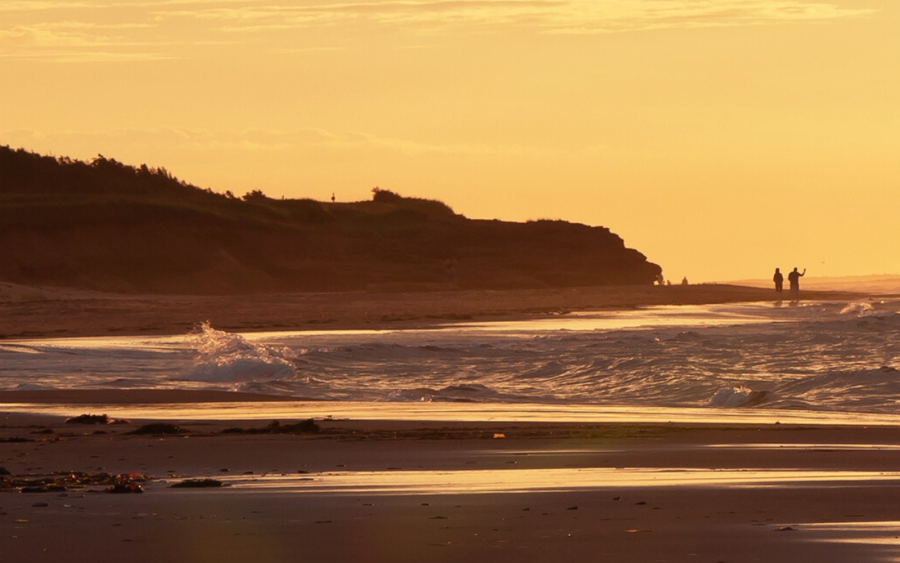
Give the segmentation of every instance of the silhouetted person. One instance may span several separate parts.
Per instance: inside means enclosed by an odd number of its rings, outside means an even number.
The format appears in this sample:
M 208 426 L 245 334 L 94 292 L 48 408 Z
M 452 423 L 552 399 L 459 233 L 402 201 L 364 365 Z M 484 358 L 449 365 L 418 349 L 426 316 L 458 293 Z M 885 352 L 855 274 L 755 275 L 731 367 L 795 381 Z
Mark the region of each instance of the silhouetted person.
M 788 277 L 790 285 L 790 293 L 792 301 L 799 301 L 799 278 L 805 275 L 806 269 L 804 269 L 803 273 L 799 273 L 796 266 L 793 271 L 789 273 Z
M 454 257 L 446 260 L 446 270 L 448 278 L 448 282 L 454 285 L 456 284 L 457 276 L 458 259 Z
M 775 273 L 773 279 L 775 286 L 775 291 L 780 294 L 783 288 L 783 276 L 781 273 L 779 268 L 776 268 Z
M 336 198 L 334 192 L 331 197 L 332 204 L 333 203 L 335 203 Z
M 681 283 L 682 286 L 686 286 L 689 285 L 688 280 L 686 277 L 684 277 Z

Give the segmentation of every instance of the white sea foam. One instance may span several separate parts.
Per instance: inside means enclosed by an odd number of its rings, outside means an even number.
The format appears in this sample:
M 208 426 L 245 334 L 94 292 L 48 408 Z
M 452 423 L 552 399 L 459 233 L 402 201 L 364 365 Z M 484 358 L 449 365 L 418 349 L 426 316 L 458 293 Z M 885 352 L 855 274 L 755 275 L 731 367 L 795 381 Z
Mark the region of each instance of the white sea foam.
M 19 391 L 38 391 L 52 389 L 48 387 L 40 385 L 37 385 L 29 383 L 21 383 L 15 386 L 12 390 Z
M 24 354 L 31 354 L 38 355 L 43 353 L 43 351 L 35 347 L 30 346 L 16 345 L 0 345 L 0 351 L 4 352 L 8 352 Z
M 408 402 L 412 401 L 429 402 L 481 402 L 501 400 L 499 394 L 484 385 L 475 384 L 450 385 L 441 389 L 421 388 L 397 390 L 388 393 L 378 400 L 382 402 Z
M 240 335 L 214 329 L 205 321 L 188 337 L 197 354 L 192 368 L 185 375 L 184 379 L 214 383 L 241 383 L 259 380 L 280 380 L 294 377 L 297 373 L 296 362 L 299 356 L 289 347 L 277 347 L 250 341 Z
M 847 304 L 840 312 L 841 315 L 851 315 L 859 317 L 872 315 L 876 312 L 874 307 L 870 303 L 862 302 L 853 302 Z
M 745 386 L 719 389 L 710 400 L 709 405 L 715 407 L 743 407 L 758 404 L 765 400 L 767 393 L 753 390 Z

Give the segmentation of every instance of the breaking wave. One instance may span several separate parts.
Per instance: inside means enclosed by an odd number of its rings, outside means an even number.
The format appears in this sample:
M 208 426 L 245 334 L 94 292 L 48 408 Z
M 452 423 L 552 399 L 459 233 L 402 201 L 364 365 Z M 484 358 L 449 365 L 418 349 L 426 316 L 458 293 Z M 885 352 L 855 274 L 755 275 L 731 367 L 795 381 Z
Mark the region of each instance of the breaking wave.
M 484 402 L 501 400 L 500 394 L 483 385 L 475 384 L 468 384 L 464 385 L 452 385 L 439 389 L 423 388 L 399 390 L 387 393 L 380 401 L 387 402 L 412 402 Z
M 185 379 L 213 383 L 241 383 L 262 380 L 281 380 L 293 378 L 297 375 L 297 366 L 298 354 L 288 347 L 278 347 L 252 342 L 237 334 L 213 329 L 207 321 L 198 326 L 188 339 L 197 353 L 192 368 L 185 375 Z
M 849 303 L 839 312 L 842 315 L 867 316 L 875 313 L 875 308 L 870 303 L 860 302 L 852 302 L 854 303 Z
M 724 388 L 717 391 L 708 404 L 714 407 L 743 407 L 759 405 L 767 399 L 768 391 L 754 391 L 745 386 L 739 386 L 731 388 Z

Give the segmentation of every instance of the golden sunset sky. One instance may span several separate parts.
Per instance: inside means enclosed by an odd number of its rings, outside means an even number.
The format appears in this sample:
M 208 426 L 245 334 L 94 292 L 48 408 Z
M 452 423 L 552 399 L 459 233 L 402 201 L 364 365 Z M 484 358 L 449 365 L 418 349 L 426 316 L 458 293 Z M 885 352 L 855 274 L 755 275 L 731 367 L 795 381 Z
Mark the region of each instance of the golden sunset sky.
M 811 276 L 900 273 L 900 3 L 896 0 L 413 0 L 356 2 L 265 0 L 2 0 L 0 12 L 0 144 L 89 160 L 99 153 L 126 163 L 165 167 L 181 179 L 222 192 L 261 189 L 271 197 L 364 200 L 375 185 L 410 196 L 440 199 L 467 217 L 518 220 L 552 218 L 608 227 L 660 265 L 669 278 L 703 281 L 770 277 L 774 268 L 807 267 Z

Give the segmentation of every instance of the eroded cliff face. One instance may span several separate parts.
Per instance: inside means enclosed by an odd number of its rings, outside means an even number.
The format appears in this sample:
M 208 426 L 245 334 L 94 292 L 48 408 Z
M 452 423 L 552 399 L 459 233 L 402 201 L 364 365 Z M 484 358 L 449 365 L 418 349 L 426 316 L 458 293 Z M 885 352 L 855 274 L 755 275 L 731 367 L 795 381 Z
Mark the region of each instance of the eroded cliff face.
M 180 181 L 163 169 L 137 168 L 99 157 L 90 163 L 42 156 L 0 147 L 0 279 L 25 284 L 47 284 L 122 292 L 205 294 L 310 291 L 518 288 L 651 284 L 661 270 L 607 229 L 557 221 L 518 223 L 467 219 L 440 202 L 380 193 L 372 201 L 338 204 L 308 200 L 273 200 L 256 191 L 240 199 L 200 189 Z

